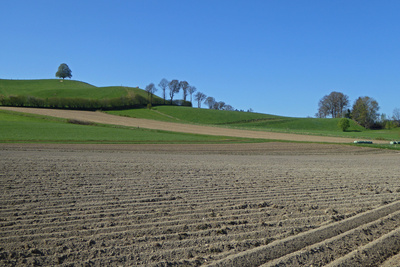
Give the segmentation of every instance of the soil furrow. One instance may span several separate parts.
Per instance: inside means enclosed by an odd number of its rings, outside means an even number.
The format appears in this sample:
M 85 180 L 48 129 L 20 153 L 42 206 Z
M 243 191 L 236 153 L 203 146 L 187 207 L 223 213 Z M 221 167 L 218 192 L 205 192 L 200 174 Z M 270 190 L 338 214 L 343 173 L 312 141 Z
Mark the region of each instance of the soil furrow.
M 291 254 L 263 265 L 263 267 L 272 266 L 285 266 L 283 265 L 298 266 L 310 265 L 317 266 L 324 266 L 336 258 L 340 258 L 340 263 L 345 261 L 340 257 L 351 258 L 346 255 L 362 246 L 370 243 L 400 226 L 400 210 L 387 216 L 370 223 L 363 225 L 334 237 L 321 242 L 300 251 Z M 354 264 L 348 264 L 345 266 L 354 266 Z M 342 249 L 334 249 L 338 247 Z M 392 251 L 397 252 L 397 249 Z M 379 262 L 375 262 L 374 265 L 378 263 Z M 334 266 L 338 266 L 335 263 Z
M 309 246 L 355 228 L 363 224 L 365 224 L 400 210 L 400 200 L 391 204 L 355 216 L 345 220 L 322 227 L 282 240 L 277 241 L 265 246 L 244 252 L 213 263 L 207 266 L 258 266 L 267 262 L 296 251 L 307 246 Z
M 0 265 L 11 266 L 93 265 L 158 266 L 197 266 L 223 260 L 290 239 L 295 240 L 310 232 L 325 228 L 373 211 L 378 207 L 388 207 L 400 199 L 400 177 L 398 171 L 398 154 L 367 151 L 344 147 L 342 154 L 336 145 L 331 152 L 326 152 L 327 145 L 308 144 L 315 147 L 305 154 L 306 146 L 297 144 L 254 144 L 189 146 L 185 145 L 169 146 L 87 146 L 43 145 L 20 145 L 0 144 Z M 388 233 L 397 226 L 388 222 L 382 226 L 381 234 Z M 323 260 L 326 255 L 314 252 L 315 260 Z M 345 251 L 346 247 L 334 242 L 335 249 Z M 276 253 L 290 255 L 284 248 Z M 299 252 L 305 247 L 299 242 Z M 342 255 L 334 254 L 333 261 Z

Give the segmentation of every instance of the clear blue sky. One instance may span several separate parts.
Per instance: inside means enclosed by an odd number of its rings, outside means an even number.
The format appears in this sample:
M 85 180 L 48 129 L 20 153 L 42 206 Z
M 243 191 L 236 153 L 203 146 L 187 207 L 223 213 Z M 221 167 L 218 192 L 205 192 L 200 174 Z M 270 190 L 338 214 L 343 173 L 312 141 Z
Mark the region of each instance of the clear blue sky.
M 0 4 L 0 79 L 35 79 L 54 78 L 58 67 L 62 63 L 67 63 L 72 71 L 73 79 L 87 82 L 97 86 L 119 85 L 144 87 L 153 81 L 157 86 L 161 78 L 185 80 L 207 95 L 231 105 L 235 108 L 271 114 L 299 117 L 314 116 L 321 98 L 333 91 L 339 91 L 349 96 L 352 104 L 358 96 L 369 96 L 375 98 L 381 107 L 380 112 L 391 116 L 394 108 L 400 108 L 400 1 L 304 0 L 285 1 L 251 0 L 135 0 L 84 1 L 3 0 Z M 161 95 L 161 89 L 156 94 Z

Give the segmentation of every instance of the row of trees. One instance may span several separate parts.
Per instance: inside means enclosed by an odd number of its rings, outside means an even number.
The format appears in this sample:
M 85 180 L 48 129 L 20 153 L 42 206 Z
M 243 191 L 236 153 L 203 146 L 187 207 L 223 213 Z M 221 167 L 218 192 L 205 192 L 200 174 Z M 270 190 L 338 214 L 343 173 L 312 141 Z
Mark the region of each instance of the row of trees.
M 187 81 L 179 81 L 175 79 L 171 81 L 169 81 L 164 78 L 163 78 L 158 85 L 162 89 L 163 93 L 163 96 L 164 104 L 166 104 L 166 92 L 167 88 L 169 89 L 170 103 L 174 103 L 173 99 L 175 95 L 175 94 L 179 93 L 182 88 L 183 94 L 183 102 L 186 102 L 188 94 L 190 94 L 191 100 L 190 98 L 190 102 L 192 102 L 192 94 L 197 90 L 195 86 L 191 86 Z M 152 98 L 156 91 L 158 91 L 158 90 L 154 83 L 151 83 L 145 87 L 145 91 L 148 93 L 149 101 L 152 105 Z
M 318 103 L 318 112 L 316 113 L 316 117 L 323 118 L 329 117 L 336 118 L 347 118 L 352 119 L 365 128 L 380 128 L 393 126 L 400 125 L 400 109 L 395 109 L 393 113 L 392 120 L 388 119 L 385 114 L 380 115 L 378 112 L 380 107 L 376 100 L 367 96 L 357 98 L 350 110 L 350 102 L 348 96 L 340 92 L 333 91 L 329 95 L 325 95 Z
M 187 102 L 188 95 L 190 95 L 190 103 L 193 103 L 193 94 L 197 91 L 197 92 L 194 96 L 194 100 L 197 101 L 198 108 L 201 108 L 201 104 L 204 103 L 211 109 L 226 110 L 234 110 L 232 106 L 227 104 L 222 101 L 216 101 L 214 97 L 208 96 L 208 97 L 203 93 L 198 91 L 196 87 L 191 85 L 186 81 L 181 81 L 174 79 L 170 81 L 164 78 L 163 78 L 158 85 L 161 88 L 164 101 L 164 104 L 166 104 L 166 98 L 167 88 L 169 92 L 170 103 L 174 103 L 173 98 L 174 100 L 175 95 L 179 93 L 181 89 L 183 93 L 183 103 Z M 149 101 L 152 105 L 152 97 L 158 90 L 154 83 L 150 83 L 145 89 L 148 94 Z
M 158 85 L 162 90 L 163 94 L 164 106 L 166 103 L 166 93 L 167 87 L 169 90 L 170 104 L 177 103 L 173 101 L 174 96 L 182 89 L 183 95 L 183 104 L 186 104 L 188 95 L 190 95 L 190 103 L 192 103 L 193 98 L 193 94 L 197 91 L 196 87 L 191 85 L 186 81 L 179 81 L 175 79 L 170 81 L 164 78 L 163 78 Z M 234 110 L 232 106 L 227 104 L 222 101 L 216 101 L 214 97 L 208 96 L 201 92 L 197 92 L 195 95 L 195 100 L 198 104 L 198 108 L 201 108 L 201 103 L 208 105 L 209 109 L 226 110 Z M 63 79 L 72 77 L 72 72 L 67 64 L 61 63 L 55 76 Z M 154 104 L 153 103 L 153 96 L 158 90 L 154 83 L 151 83 L 145 87 L 145 90 L 148 94 L 148 100 L 150 105 Z M 8 99 L 8 102 L 15 102 L 13 99 Z M 20 103 L 20 100 L 16 102 Z

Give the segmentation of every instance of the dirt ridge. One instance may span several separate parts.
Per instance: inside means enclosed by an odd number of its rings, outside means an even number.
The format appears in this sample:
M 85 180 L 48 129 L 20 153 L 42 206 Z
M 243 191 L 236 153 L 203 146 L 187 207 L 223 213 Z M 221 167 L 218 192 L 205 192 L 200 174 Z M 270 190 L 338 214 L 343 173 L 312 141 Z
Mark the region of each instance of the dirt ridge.
M 275 266 L 275 263 L 268 265 L 266 262 L 279 258 L 308 246 L 318 243 L 360 226 L 360 225 L 367 224 L 378 219 L 400 210 L 400 201 L 398 201 L 388 205 L 357 215 L 347 219 L 318 228 L 313 230 L 280 240 L 271 243 L 267 245 L 250 250 L 248 250 L 207 265 L 209 267 L 226 266 Z
M 394 209 L 400 199 L 400 184 L 397 153 L 367 150 L 352 146 L 286 143 L 268 143 L 248 146 L 244 144 L 191 146 L 155 145 L 112 145 L 0 144 L 0 266 L 46 266 L 65 265 L 114 266 L 198 266 L 212 263 L 260 247 L 292 237 L 333 225 L 362 214 L 374 214 L 378 219 L 338 235 L 338 239 L 324 239 L 320 241 L 334 250 L 347 252 L 347 246 L 339 241 L 352 239 L 352 247 L 359 246 L 399 227 L 399 212 Z M 304 254 L 318 262 L 327 258 L 317 243 L 305 248 Z M 353 238 L 361 232 L 362 244 Z M 332 262 L 345 254 L 333 255 Z

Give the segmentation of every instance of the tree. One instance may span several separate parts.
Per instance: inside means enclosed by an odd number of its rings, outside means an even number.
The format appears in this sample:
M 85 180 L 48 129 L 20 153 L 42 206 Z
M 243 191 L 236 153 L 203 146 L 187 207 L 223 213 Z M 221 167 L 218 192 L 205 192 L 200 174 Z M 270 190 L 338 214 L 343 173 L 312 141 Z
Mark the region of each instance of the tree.
M 170 91 L 171 105 L 173 104 L 172 101 L 173 103 L 173 98 L 176 92 L 177 93 L 178 93 L 180 89 L 180 85 L 179 81 L 175 79 L 170 82 L 169 82 L 168 86 Z
M 190 94 L 190 100 L 191 98 L 190 102 L 192 103 L 192 95 L 195 91 L 196 93 L 197 88 L 194 86 L 190 86 L 189 85 L 188 90 Z
M 214 97 L 209 96 L 209 97 L 206 98 L 204 102 L 204 103 L 208 105 L 209 109 L 212 109 L 214 106 L 215 102 L 216 102 Z
M 166 88 L 167 88 L 169 83 L 167 79 L 163 78 L 158 85 L 158 86 L 162 88 L 163 92 L 164 105 L 165 105 L 166 97 L 166 92 L 165 94 Z
M 57 72 L 56 72 L 55 76 L 63 79 L 67 78 L 71 78 L 72 76 L 72 72 L 66 63 L 61 63 L 59 67 Z
M 344 132 L 350 127 L 350 123 L 349 119 L 345 118 L 341 118 L 343 119 L 340 119 L 338 123 L 338 127 Z
M 183 100 L 186 101 L 187 93 L 189 86 L 188 82 L 186 81 L 181 81 L 179 84 L 180 88 L 182 88 L 183 92 Z
M 374 124 L 380 115 L 376 112 L 378 112 L 379 108 L 378 102 L 372 98 L 366 96 L 364 97 L 359 97 L 355 102 L 352 109 L 352 116 L 353 120 L 354 120 L 362 126 L 366 128 L 371 128 Z
M 201 104 L 207 97 L 204 93 L 200 92 L 197 92 L 195 96 L 195 100 L 198 101 L 198 108 L 201 108 Z
M 152 103 L 153 94 L 157 91 L 157 89 L 154 84 L 155 83 L 150 83 L 150 84 L 146 86 L 145 90 L 148 94 L 149 102 L 151 105 Z
M 394 120 L 396 124 L 400 125 L 400 110 L 399 108 L 395 108 L 393 111 L 393 117 L 392 115 L 393 122 Z
M 234 108 L 230 105 L 225 105 L 224 110 L 230 111 L 234 111 Z
M 213 109 L 220 110 L 224 110 L 225 106 L 225 102 L 221 101 L 217 101 L 219 102 L 215 102 L 213 106 Z
M 342 117 L 344 114 L 345 109 L 348 107 L 349 103 L 349 98 L 348 96 L 343 94 L 344 93 L 337 92 L 333 91 L 335 92 L 332 92 L 328 95 L 326 95 L 320 100 L 318 106 L 319 104 L 318 112 L 316 115 L 317 117 L 324 118 L 328 116 L 330 116 L 333 118 Z

